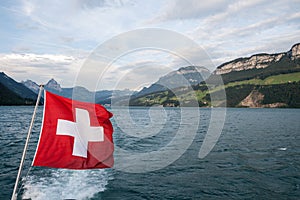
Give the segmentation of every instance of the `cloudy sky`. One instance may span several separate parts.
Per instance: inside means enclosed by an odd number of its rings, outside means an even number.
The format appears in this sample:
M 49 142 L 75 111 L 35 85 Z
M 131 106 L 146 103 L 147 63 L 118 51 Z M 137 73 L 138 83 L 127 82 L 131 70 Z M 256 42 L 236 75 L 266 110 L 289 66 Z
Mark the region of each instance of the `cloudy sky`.
M 186 59 L 194 64 L 206 66 L 211 70 L 224 62 L 240 57 L 244 57 L 263 52 L 268 53 L 283 52 L 289 50 L 293 44 L 300 42 L 300 0 L 213 0 L 209 1 L 191 0 L 149 0 L 145 1 L 129 0 L 53 0 L 49 1 L 37 0 L 2 0 L 0 4 L 0 69 L 18 81 L 30 79 L 38 83 L 45 83 L 51 78 L 56 79 L 64 87 L 70 87 L 76 85 L 83 85 L 91 89 L 106 89 L 123 88 L 137 89 L 150 84 L 160 76 L 172 70 L 188 65 L 178 52 L 160 48 L 159 42 L 168 41 L 171 46 L 181 42 L 171 35 L 166 34 L 151 36 L 147 44 L 150 48 L 133 49 L 135 42 L 143 42 L 134 30 L 153 28 L 170 31 L 180 35 L 194 42 L 203 50 L 202 55 L 186 47 Z M 128 51 L 117 57 L 106 55 L 104 63 L 100 46 L 108 41 L 113 44 L 113 48 L 120 48 Z M 114 41 L 121 35 L 133 31 L 126 41 L 121 43 Z M 102 59 L 100 63 L 89 62 L 95 58 L 95 51 Z M 77 82 L 77 77 L 84 77 L 85 81 Z M 182 49 L 187 46 L 182 42 Z M 89 83 L 90 79 L 98 79 Z M 206 62 L 209 58 L 211 63 Z M 82 73 L 82 68 L 86 69 Z M 94 86 L 97 81 L 98 86 Z

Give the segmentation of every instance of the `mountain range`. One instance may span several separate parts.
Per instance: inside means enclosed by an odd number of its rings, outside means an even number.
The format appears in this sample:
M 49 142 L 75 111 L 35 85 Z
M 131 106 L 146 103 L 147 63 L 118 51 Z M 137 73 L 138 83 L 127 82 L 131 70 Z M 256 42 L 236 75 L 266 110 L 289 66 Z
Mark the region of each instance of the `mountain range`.
M 0 72 L 0 105 L 31 105 L 35 103 L 35 99 L 37 98 L 37 94 L 22 84 L 17 82 L 10 77 L 5 74 L 6 73 Z
M 70 98 L 82 101 L 92 102 L 96 101 L 96 103 L 105 104 L 111 104 L 112 98 L 116 100 L 123 100 L 130 97 L 134 97 L 136 98 L 148 94 L 174 88 L 179 87 L 183 85 L 197 84 L 201 82 L 206 79 L 210 75 L 209 71 L 203 67 L 191 66 L 183 67 L 166 75 L 161 77 L 158 81 L 149 86 L 144 88 L 139 92 L 128 90 L 104 90 L 92 92 L 83 87 L 78 86 L 70 88 L 62 88 L 56 80 L 52 79 L 47 82 L 44 86 L 46 90 L 64 97 Z M 16 96 L 20 95 L 22 91 L 26 91 L 31 90 L 30 94 L 34 94 L 30 98 L 33 103 L 39 90 L 39 85 L 31 80 L 27 80 L 20 83 L 14 82 L 15 85 L 18 85 L 23 88 L 18 90 Z M 15 88 L 10 87 L 10 83 L 5 86 L 13 92 L 15 91 Z M 9 77 L 2 72 L 0 76 L 5 77 Z M 24 98 L 24 93 L 20 96 Z M 12 77 L 9 79 L 13 81 Z M 25 85 L 26 89 L 23 89 Z M 5 81 L 2 82 L 5 84 Z
M 300 45 L 299 43 L 292 46 L 289 51 L 280 53 L 272 54 L 262 53 L 243 58 L 239 58 L 220 65 L 204 82 L 193 85 L 193 93 L 197 96 L 198 105 L 208 107 L 212 106 L 216 107 L 220 106 L 235 107 L 300 107 Z M 192 93 L 186 87 L 182 86 L 174 89 L 169 89 L 131 98 L 130 103 L 131 106 L 150 106 L 154 105 L 173 106 L 195 106 L 190 104 L 192 101 Z M 218 97 L 225 90 L 227 99 L 221 98 L 211 103 L 211 96 Z M 217 81 L 222 77 L 223 84 Z
M 83 87 L 77 86 L 70 88 L 62 88 L 58 82 L 52 78 L 52 79 L 47 82 L 48 83 L 43 86 L 46 90 L 64 97 L 71 98 L 76 100 L 90 102 L 94 102 L 95 99 L 97 103 L 106 104 L 110 104 L 112 96 L 118 97 L 123 96 L 129 95 L 133 93 L 133 91 L 129 90 L 104 90 L 93 92 L 90 91 Z M 22 84 L 31 90 L 36 93 L 38 93 L 39 88 L 38 84 L 30 80 L 26 80 L 21 82 Z
M 217 67 L 215 71 L 211 73 L 203 67 L 195 66 L 182 67 L 159 78 L 159 80 L 148 87 L 144 87 L 141 91 L 119 90 L 105 90 L 92 92 L 83 87 L 62 88 L 58 82 L 51 78 L 45 86 L 45 89 L 59 95 L 83 101 L 95 101 L 102 104 L 110 104 L 112 100 L 118 105 L 124 105 L 129 101 L 131 106 L 150 106 L 154 105 L 173 106 L 189 106 L 191 95 L 187 90 L 188 87 L 192 86 L 200 106 L 218 106 L 241 107 L 300 107 L 300 44 L 295 44 L 289 51 L 280 53 L 272 54 L 262 53 L 243 58 L 239 58 L 225 63 Z M 39 86 L 34 82 L 30 80 L 22 81 L 20 84 L 2 72 L 0 74 L 0 105 L 27 105 L 33 104 L 36 98 Z M 211 102 L 210 95 L 219 93 L 222 89 L 226 91 L 227 101 L 220 99 L 217 104 Z M 215 80 L 220 77 L 221 77 L 225 86 L 215 85 Z M 176 94 L 180 94 L 180 99 Z

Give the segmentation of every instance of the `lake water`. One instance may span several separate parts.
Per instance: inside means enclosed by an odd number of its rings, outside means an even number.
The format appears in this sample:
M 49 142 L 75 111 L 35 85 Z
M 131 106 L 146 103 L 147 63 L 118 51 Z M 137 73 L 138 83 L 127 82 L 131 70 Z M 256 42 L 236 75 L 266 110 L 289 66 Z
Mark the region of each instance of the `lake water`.
M 143 108 L 130 108 L 130 115 L 131 119 L 118 121 L 117 114 L 112 120 L 115 129 L 114 136 L 116 149 L 123 149 L 133 155 L 138 154 L 146 155 L 144 161 L 147 165 L 144 172 L 132 173 L 128 171 L 141 163 L 139 159 L 128 160 L 116 151 L 115 160 L 117 164 L 114 169 L 87 170 L 83 171 L 30 167 L 37 142 L 42 118 L 42 106 L 38 111 L 30 142 L 19 191 L 19 199 L 144 199 L 300 199 L 300 109 L 227 109 L 225 124 L 221 136 L 212 151 L 203 160 L 198 157 L 199 151 L 210 122 L 211 109 L 200 109 L 200 124 L 192 139 L 191 145 L 179 155 L 169 155 L 180 157 L 175 162 L 154 171 L 148 170 L 152 167 L 151 163 L 161 162 L 162 157 L 152 156 L 150 162 L 147 153 L 162 149 L 171 142 L 180 128 L 185 125 L 186 134 L 194 131 L 188 123 L 181 124 L 182 119 L 180 108 L 155 109 Z M 13 188 L 31 117 L 34 107 L 0 107 L 0 186 L 1 184 L 0 199 L 10 199 Z M 121 160 L 127 168 L 118 168 Z M 118 109 L 115 113 L 121 113 L 126 110 Z M 181 147 L 174 145 L 173 149 Z M 165 112 L 161 116 L 160 112 Z

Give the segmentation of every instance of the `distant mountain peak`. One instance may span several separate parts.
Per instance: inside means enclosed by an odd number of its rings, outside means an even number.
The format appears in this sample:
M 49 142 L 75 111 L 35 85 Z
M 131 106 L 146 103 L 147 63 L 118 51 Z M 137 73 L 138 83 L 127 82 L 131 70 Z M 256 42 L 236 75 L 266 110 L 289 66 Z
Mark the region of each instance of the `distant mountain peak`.
M 136 96 L 141 96 L 152 93 L 166 90 L 167 88 L 170 89 L 181 87 L 189 86 L 198 84 L 205 80 L 210 76 L 210 72 L 206 68 L 199 66 L 185 66 L 187 67 L 182 67 L 175 71 L 173 71 L 164 76 L 160 77 L 158 81 L 153 84 L 149 87 L 144 87 L 141 91 L 136 94 Z
M 58 84 L 58 82 L 53 78 L 51 78 L 48 82 L 47 84 Z
M 52 78 L 52 80 L 51 78 L 45 86 L 46 89 L 53 91 L 57 91 L 61 92 L 62 90 L 61 86 L 60 85 L 57 81 Z
M 31 90 L 36 93 L 38 93 L 39 89 L 39 85 L 35 82 L 31 80 L 26 79 L 28 80 L 24 81 L 21 82 L 21 83 Z
M 56 93 L 62 92 L 62 89 L 59 83 L 53 78 L 49 80 L 45 86 L 45 89 L 50 91 Z M 39 85 L 35 82 L 31 80 L 25 80 L 27 81 L 22 81 L 21 83 L 31 90 L 36 93 L 38 93 L 39 89 Z
M 190 66 L 182 67 L 177 70 L 178 71 L 183 71 L 192 70 L 203 71 L 201 70 L 207 71 L 207 69 L 206 68 L 201 66 L 196 66 L 192 65 Z
M 204 67 L 196 66 L 185 66 L 187 67 L 182 67 L 175 71 L 173 71 L 164 76 L 163 76 L 155 83 L 157 84 L 164 85 L 170 88 L 174 88 L 189 85 L 193 85 L 199 83 L 203 81 L 210 75 L 209 70 L 205 69 Z
M 166 76 L 174 74 L 174 73 L 183 75 L 191 73 L 200 73 L 200 74 L 209 72 L 209 70 L 204 67 L 198 66 L 189 66 L 185 67 L 182 67 L 175 71 L 171 72 L 168 74 Z

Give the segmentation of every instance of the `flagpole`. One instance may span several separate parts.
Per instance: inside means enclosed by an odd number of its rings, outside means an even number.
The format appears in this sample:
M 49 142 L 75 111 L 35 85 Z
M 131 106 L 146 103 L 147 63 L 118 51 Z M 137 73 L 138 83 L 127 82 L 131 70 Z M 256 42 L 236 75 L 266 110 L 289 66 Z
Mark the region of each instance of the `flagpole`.
M 37 99 L 34 110 L 31 121 L 30 126 L 28 130 L 27 138 L 25 144 L 25 145 L 22 156 L 18 172 L 12 195 L 11 200 L 16 200 L 17 198 L 17 193 L 16 193 L 18 186 L 18 184 L 22 170 L 24 162 L 26 155 L 28 145 L 30 136 L 32 131 L 34 121 L 37 109 L 40 99 L 44 85 L 40 85 L 39 87 L 39 91 Z

